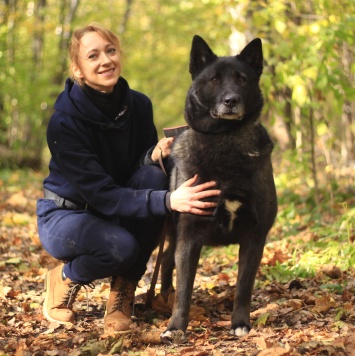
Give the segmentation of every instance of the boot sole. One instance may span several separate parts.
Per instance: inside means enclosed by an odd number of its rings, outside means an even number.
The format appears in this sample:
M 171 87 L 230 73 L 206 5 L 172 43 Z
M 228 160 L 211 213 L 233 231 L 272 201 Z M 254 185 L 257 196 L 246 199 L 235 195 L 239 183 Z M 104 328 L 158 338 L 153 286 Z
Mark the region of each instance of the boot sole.
M 55 319 L 50 316 L 47 311 L 47 308 L 49 293 L 47 289 L 47 288 L 50 284 L 49 282 L 50 276 L 49 278 L 50 272 L 47 272 L 45 279 L 45 286 L 46 294 L 43 306 L 43 314 L 46 319 L 51 322 L 55 322 L 61 324 L 61 325 L 65 325 L 72 324 L 72 322 L 66 322 L 58 320 Z

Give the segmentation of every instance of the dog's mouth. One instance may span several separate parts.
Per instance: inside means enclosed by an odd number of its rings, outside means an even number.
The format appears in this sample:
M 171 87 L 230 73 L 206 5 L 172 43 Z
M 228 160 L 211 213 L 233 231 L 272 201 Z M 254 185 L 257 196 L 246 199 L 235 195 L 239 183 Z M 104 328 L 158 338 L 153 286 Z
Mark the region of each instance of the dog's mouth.
M 216 115 L 211 109 L 210 114 L 211 116 L 216 119 L 220 119 L 237 120 L 242 120 L 243 116 L 244 115 L 237 115 L 233 113 L 229 114 L 228 113 L 220 115 Z
M 230 108 L 225 107 L 224 105 L 220 105 L 215 108 L 211 109 L 210 108 L 210 113 L 211 117 L 217 119 L 238 120 L 242 120 L 244 115 L 244 108 L 240 105 L 236 107 Z

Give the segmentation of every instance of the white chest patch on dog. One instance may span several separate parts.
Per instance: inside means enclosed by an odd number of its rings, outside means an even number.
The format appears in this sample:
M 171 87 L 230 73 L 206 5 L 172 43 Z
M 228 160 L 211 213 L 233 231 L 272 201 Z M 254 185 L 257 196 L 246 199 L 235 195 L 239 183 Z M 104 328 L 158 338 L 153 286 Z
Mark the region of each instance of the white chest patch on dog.
M 237 211 L 242 205 L 243 204 L 239 201 L 235 200 L 234 201 L 230 200 L 226 200 L 225 203 L 225 207 L 227 211 L 228 211 L 230 215 L 229 230 L 230 231 L 232 231 L 234 222 L 237 217 Z

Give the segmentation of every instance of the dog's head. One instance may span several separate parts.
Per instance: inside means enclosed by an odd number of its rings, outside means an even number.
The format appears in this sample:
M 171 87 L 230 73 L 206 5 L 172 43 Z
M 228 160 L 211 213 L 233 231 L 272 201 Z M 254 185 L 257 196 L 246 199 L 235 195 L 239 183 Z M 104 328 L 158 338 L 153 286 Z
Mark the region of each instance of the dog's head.
M 263 68 L 262 44 L 259 38 L 253 40 L 245 47 L 239 55 L 222 57 L 215 55 L 206 42 L 200 36 L 194 35 L 190 56 L 190 71 L 193 81 L 187 98 L 186 119 L 190 127 L 203 132 L 218 132 L 238 126 L 242 122 L 256 120 L 260 113 L 263 103 L 262 95 L 259 86 L 259 81 Z

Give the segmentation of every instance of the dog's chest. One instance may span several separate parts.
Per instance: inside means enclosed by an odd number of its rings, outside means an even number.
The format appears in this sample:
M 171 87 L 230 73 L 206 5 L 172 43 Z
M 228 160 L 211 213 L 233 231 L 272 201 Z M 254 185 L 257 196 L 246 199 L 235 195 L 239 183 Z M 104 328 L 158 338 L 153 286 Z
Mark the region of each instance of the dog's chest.
M 244 136 L 228 134 L 222 135 L 208 135 L 200 134 L 192 131 L 186 132 L 184 136 L 179 139 L 174 149 L 174 159 L 179 170 L 185 171 L 189 174 L 194 174 L 196 173 L 206 175 L 206 178 L 212 178 L 217 175 L 221 179 L 234 178 L 236 174 L 247 173 L 250 169 L 253 162 L 259 159 L 261 153 L 257 150 L 255 142 L 250 136 L 247 141 Z

